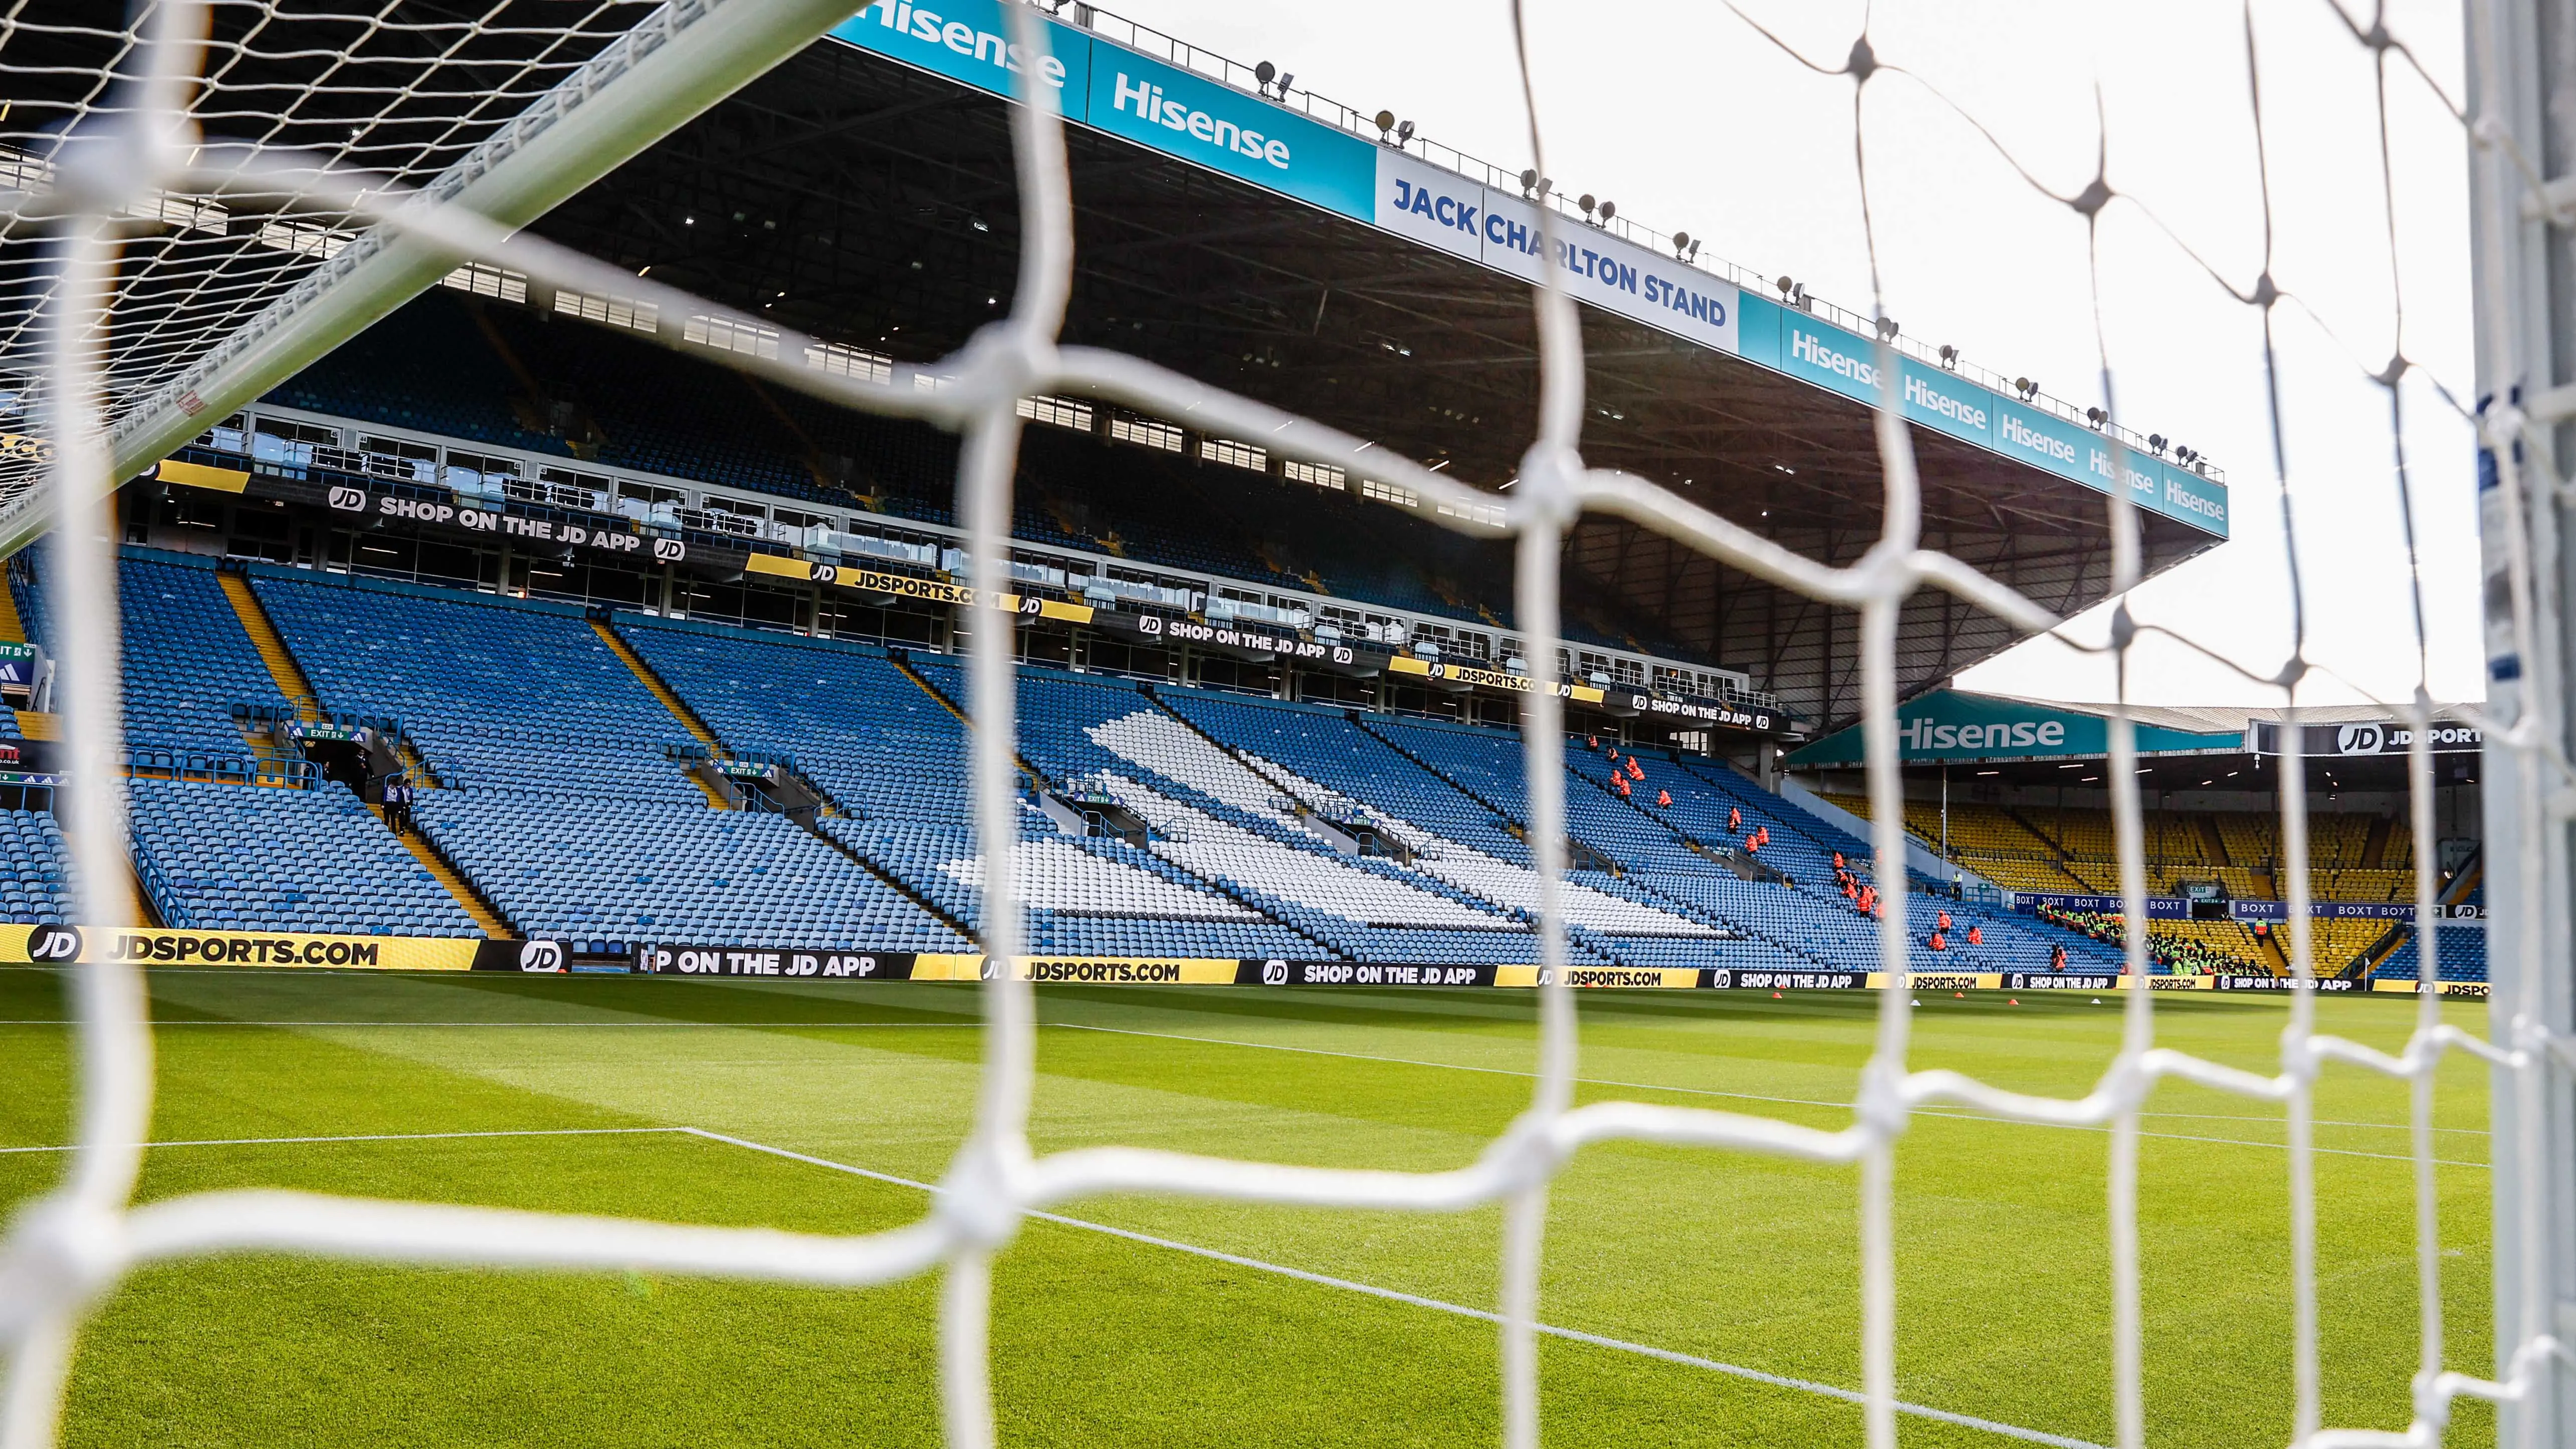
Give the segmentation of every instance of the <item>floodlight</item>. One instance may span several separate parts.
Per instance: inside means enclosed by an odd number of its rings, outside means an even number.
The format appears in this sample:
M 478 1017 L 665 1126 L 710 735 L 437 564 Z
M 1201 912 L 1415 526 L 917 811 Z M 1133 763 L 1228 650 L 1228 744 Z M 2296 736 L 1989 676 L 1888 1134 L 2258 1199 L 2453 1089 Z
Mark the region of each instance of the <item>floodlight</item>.
M 1896 319 L 1882 314 L 1876 321 L 1876 330 L 1881 340 L 1892 341 L 1899 335 L 1900 327 Z
M 1954 345 L 1944 344 L 1939 350 L 1939 357 L 1945 369 L 1955 370 L 1959 355 L 1958 349 Z
M 2038 384 L 2026 377 L 2015 378 L 2014 386 L 2017 392 L 2027 401 L 2035 396 L 2038 390 Z
M 1382 109 L 1373 119 L 1375 124 L 1380 131 L 1382 143 L 1386 138 L 1388 133 L 1392 132 L 1397 121 L 1391 110 Z
M 1416 127 L 1412 121 L 1407 120 L 1400 123 L 1397 129 L 1397 144 L 1401 145 L 1409 142 L 1415 133 Z
M 1785 299 L 1790 296 L 1796 284 L 1792 278 L 1784 275 L 1776 279 L 1775 285 Z
M 2109 417 L 2107 411 L 2097 406 L 2086 408 L 2085 416 L 2088 422 L 2097 429 L 2101 428 Z
M 2157 455 L 2162 456 L 2166 449 L 2168 440 L 2161 434 L 2149 434 L 2147 441 L 2149 446 Z
M 1596 209 L 1596 198 L 1590 193 L 1584 193 L 1578 199 L 1578 206 L 1589 218 Z
M 1277 75 L 1277 69 L 1271 62 L 1264 60 L 1255 65 L 1254 72 L 1258 85 L 1266 88 Z
M 1605 200 L 1601 204 L 1599 210 L 1599 221 L 1606 225 L 1615 215 L 1616 210 L 1615 203 Z

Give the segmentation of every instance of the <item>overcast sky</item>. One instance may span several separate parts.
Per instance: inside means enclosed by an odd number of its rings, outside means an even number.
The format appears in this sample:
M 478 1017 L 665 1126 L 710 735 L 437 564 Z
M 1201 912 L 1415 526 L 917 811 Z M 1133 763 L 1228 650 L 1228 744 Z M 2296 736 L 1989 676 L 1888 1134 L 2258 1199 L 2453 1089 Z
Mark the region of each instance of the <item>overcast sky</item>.
M 2396 294 L 2405 302 L 2407 442 L 2436 697 L 2480 698 L 2472 432 L 2432 384 L 2472 399 L 2464 138 L 2423 82 L 2392 63 L 2389 94 L 2398 233 L 2393 281 L 2370 54 L 2340 29 L 2327 0 L 2258 0 L 2255 32 L 2271 146 L 2276 281 L 2322 318 L 2276 309 L 2284 447 L 2304 588 L 2308 658 L 2387 698 L 2411 694 L 2418 667 L 2386 392 L 2370 379 L 2397 347 Z M 1532 1 L 1530 11 L 1550 171 L 1562 189 L 1610 198 L 1641 223 L 1706 239 L 1704 253 L 1805 281 L 1816 294 L 1867 314 L 1872 295 L 1853 155 L 1853 83 L 1803 69 L 1722 6 L 1661 0 Z M 2241 8 L 2205 0 L 2115 6 L 1921 0 L 1878 10 L 1873 52 L 1956 101 L 2054 191 L 2080 192 L 2106 129 L 2110 179 L 2232 282 L 2247 288 L 2262 269 L 2264 228 Z M 1867 86 L 1862 121 L 1888 310 L 1911 335 L 2086 406 L 2102 402 L 2082 220 L 2028 188 L 1975 132 L 1909 76 L 1883 72 Z M 2289 653 L 2292 615 L 2257 312 L 2234 301 L 2140 210 L 2123 200 L 2103 212 L 2101 308 L 2123 421 L 2201 449 L 2227 470 L 2233 540 L 2139 590 L 2133 609 L 2269 676 Z M 1530 159 L 1504 3 L 1329 0 L 1270 7 L 1203 0 L 1116 0 L 1116 12 L 1247 63 L 1270 58 L 1323 96 L 1412 119 L 1429 137 L 1516 170 Z M 2041 639 L 1963 675 L 1967 687 L 2078 700 L 2113 698 L 2108 666 Z M 2279 695 L 2168 644 L 2137 652 L 2131 697 L 2167 704 L 2279 703 Z M 1862 6 L 1843 0 L 1741 0 L 1749 14 L 1813 60 L 1838 66 L 1861 28 Z M 2461 96 L 2458 5 L 2390 0 L 2390 23 L 2454 100 Z M 2303 702 L 2356 699 L 2332 680 L 2312 675 Z

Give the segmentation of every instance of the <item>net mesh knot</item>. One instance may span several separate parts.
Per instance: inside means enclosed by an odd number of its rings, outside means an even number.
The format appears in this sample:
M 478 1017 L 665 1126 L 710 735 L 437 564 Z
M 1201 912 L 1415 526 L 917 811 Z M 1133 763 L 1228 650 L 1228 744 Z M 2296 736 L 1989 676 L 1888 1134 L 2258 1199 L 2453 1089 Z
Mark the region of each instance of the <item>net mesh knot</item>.
M 977 1138 L 963 1146 L 937 1189 L 935 1215 L 951 1231 L 960 1247 L 991 1253 L 1011 1244 L 1022 1226 L 1024 1209 L 1022 1186 L 1029 1160 L 1025 1143 Z
M 1045 334 L 1017 320 L 1005 320 L 984 325 L 953 358 L 958 371 L 942 388 L 943 399 L 952 407 L 953 422 L 1011 415 L 1019 399 L 1039 390 L 1042 381 L 1057 370 L 1058 358 L 1054 343 Z
M 1904 1070 L 1901 1064 L 1889 1061 L 1882 1056 L 1873 1056 L 1863 1070 L 1854 1109 L 1858 1123 L 1873 1142 L 1882 1143 L 1891 1142 L 1905 1133 L 1911 1120 L 1904 1090 Z

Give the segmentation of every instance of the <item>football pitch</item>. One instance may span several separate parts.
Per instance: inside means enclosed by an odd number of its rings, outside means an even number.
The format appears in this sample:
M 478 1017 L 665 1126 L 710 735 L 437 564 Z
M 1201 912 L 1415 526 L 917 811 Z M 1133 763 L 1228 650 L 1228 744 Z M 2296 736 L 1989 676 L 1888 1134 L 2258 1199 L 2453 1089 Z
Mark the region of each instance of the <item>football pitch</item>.
M 252 1185 L 844 1234 L 917 1218 L 967 1127 L 979 1071 L 976 986 L 233 971 L 153 973 L 159 1094 L 141 1198 Z M 68 1446 L 936 1444 L 935 1279 L 854 1291 L 657 1277 L 402 1269 L 253 1255 L 146 1269 L 100 1305 L 81 1337 L 63 1433 Z M 1028 1227 L 995 1265 L 992 1373 L 1001 1439 L 1017 1445 L 1498 1443 L 1497 1210 L 1434 1217 L 1119 1198 L 1074 1203 Z M 1541 1299 L 1543 1432 L 1550 1445 L 1858 1445 L 1857 1169 L 1620 1143 L 1582 1151 L 1553 1187 Z M 1466 1164 L 1528 1103 L 1536 1002 L 1528 991 L 1040 987 L 1035 1149 L 1120 1144 L 1325 1165 L 1425 1170 Z M 1924 1114 L 1897 1149 L 1900 1436 L 1917 1445 L 2106 1444 L 2111 1438 L 2106 1133 Z M 2288 1441 L 2292 1362 L 2286 1152 L 2277 1110 L 2169 1082 L 2150 1100 L 2142 1150 L 2146 1384 L 2151 1442 L 2235 1448 Z M 1844 1126 L 1871 1038 L 1871 994 L 1584 993 L 1580 1102 L 1625 1097 Z M 2329 1066 L 2318 1090 L 2319 1295 L 2326 1423 L 2402 1429 L 2418 1344 L 2404 1084 Z M 1912 1060 L 2026 1091 L 2079 1096 L 2116 1050 L 2114 999 L 1922 996 Z M 0 1195 L 13 1205 L 53 1185 L 66 1163 L 73 1064 L 63 975 L 0 970 Z M 2454 1053 L 2440 1079 L 2438 1149 L 2451 1367 L 2492 1368 L 2485 1068 Z M 2276 1067 L 2281 1001 L 2159 999 L 2161 1043 L 2267 1074 Z M 2394 1052 L 2413 1023 L 2413 1001 L 2320 999 L 2320 1027 Z M 2492 1413 L 2463 1401 L 2448 1443 L 2492 1443 Z M 2483 1036 L 2484 1002 L 2452 1002 L 2447 1019 Z

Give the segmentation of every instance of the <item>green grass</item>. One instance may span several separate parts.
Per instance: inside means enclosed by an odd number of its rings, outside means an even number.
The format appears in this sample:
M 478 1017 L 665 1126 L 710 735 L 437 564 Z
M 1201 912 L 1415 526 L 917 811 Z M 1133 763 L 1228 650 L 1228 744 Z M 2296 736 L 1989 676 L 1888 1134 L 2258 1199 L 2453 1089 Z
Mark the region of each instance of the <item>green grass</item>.
M 844 1292 L 649 1277 L 402 1270 L 265 1256 L 157 1267 L 126 1282 L 84 1329 L 65 1423 L 68 1446 L 935 1444 L 934 1281 Z M 979 1047 L 973 986 L 205 972 L 156 973 L 157 1140 L 690 1125 L 916 1180 L 936 1180 L 968 1125 Z M 993 1379 L 1004 1441 L 1018 1445 L 1486 1444 L 1499 1438 L 1495 1330 L 1472 1319 L 1042 1221 L 997 1260 Z M 1465 1163 L 1526 1104 L 1534 1033 L 1529 993 L 1044 988 L 1033 1136 L 1039 1152 L 1113 1142 L 1329 1165 L 1432 1169 Z M 1900 1394 L 1913 1402 L 2100 1443 L 2111 1440 L 2104 1134 L 1925 1116 L 1898 1149 Z M 1859 1384 L 1855 1171 L 1625 1143 L 1584 1151 L 1553 1189 L 1542 1302 L 1549 1323 L 1808 1380 Z M 2158 1445 L 2285 1442 L 2291 1413 L 2286 1160 L 2276 1111 L 2171 1084 L 2150 1103 L 2142 1198 L 2149 1433 Z M 923 1193 L 677 1133 L 169 1147 L 148 1154 L 141 1197 L 253 1185 L 845 1233 L 893 1227 L 924 1211 Z M 1840 1127 L 1870 1042 L 1873 1002 L 1861 995 L 1586 994 L 1582 1096 L 1717 1106 Z M 2320 1131 L 2320 1280 L 2328 1423 L 2401 1428 L 2417 1337 L 2402 1084 L 2335 1068 L 2318 1098 Z M 1456 1304 L 1492 1307 L 1499 1218 L 1285 1210 L 1126 1197 L 1072 1205 L 1069 1216 Z M 1600 1347 L 1549 1339 L 1542 1350 L 1544 1432 L 1551 1445 L 1859 1443 L 1859 1411 L 1834 1399 Z M 1925 997 L 1912 1060 L 2032 1091 L 2080 1094 L 2117 1045 L 2113 1004 Z M 2441 1090 L 2441 1187 L 2452 1366 L 2491 1364 L 2484 1072 L 2455 1056 Z M 0 1024 L 0 1146 L 66 1141 L 71 1059 L 59 976 L 2 971 Z M 2275 1061 L 2282 1003 L 2160 999 L 2163 1042 L 2258 1071 Z M 2412 1002 L 2321 1000 L 2324 1027 L 2393 1050 L 2412 1023 Z M 65 1165 L 57 1153 L 0 1153 L 0 1200 L 44 1192 Z M 1907 1445 L 2005 1445 L 1994 1434 L 1908 1417 Z M 2492 1417 L 2464 1405 L 2452 1443 L 2491 1443 Z M 2445 1008 L 2476 1031 L 2481 1005 Z

